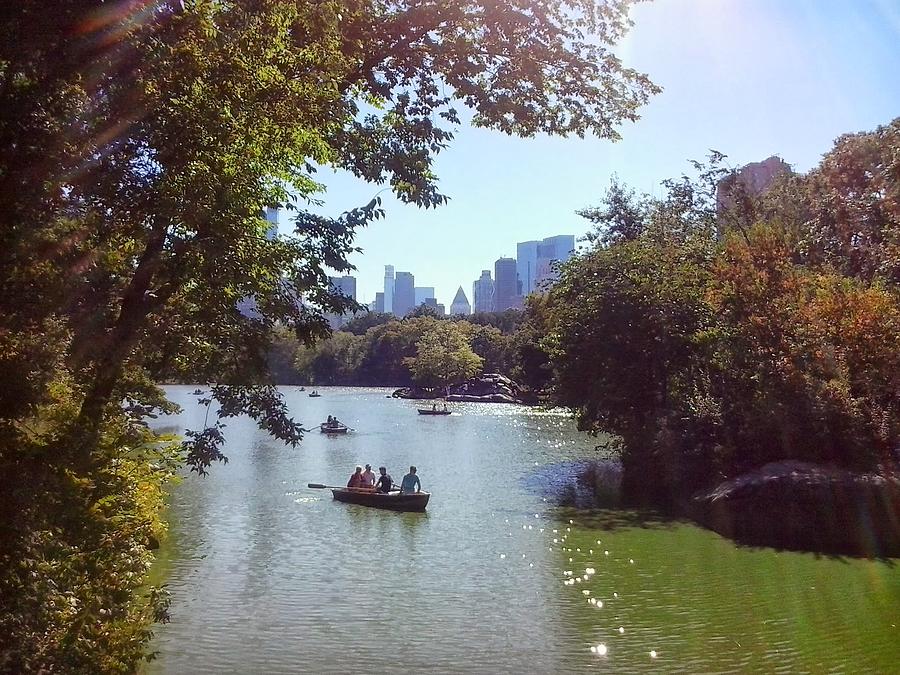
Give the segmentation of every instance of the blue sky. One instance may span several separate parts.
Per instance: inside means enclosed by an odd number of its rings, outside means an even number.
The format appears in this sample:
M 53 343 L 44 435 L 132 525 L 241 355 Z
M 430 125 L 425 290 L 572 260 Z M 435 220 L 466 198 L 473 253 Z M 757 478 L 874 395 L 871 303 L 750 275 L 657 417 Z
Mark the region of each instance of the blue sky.
M 613 175 L 640 191 L 660 194 L 659 181 L 689 171 L 688 160 L 704 158 L 710 148 L 724 152 L 734 167 L 778 154 L 800 172 L 812 168 L 842 133 L 870 130 L 900 115 L 900 3 L 896 0 L 657 0 L 640 4 L 631 11 L 634 27 L 616 51 L 626 64 L 644 72 L 665 89 L 640 111 L 642 120 L 620 126 L 621 140 L 615 143 L 594 138 L 510 138 L 498 132 L 463 127 L 435 163 L 441 190 L 451 198 L 448 205 L 430 211 L 400 204 L 386 192 L 381 193 L 388 216 L 360 233 L 356 242 L 365 252 L 354 257 L 359 301 L 368 303 L 381 288 L 385 263 L 414 274 L 417 286 L 435 286 L 438 301 L 448 305 L 460 284 L 471 301 L 472 282 L 500 256 L 515 256 L 516 242 L 563 234 L 583 235 L 588 223 L 573 212 L 599 202 Z M 329 186 L 324 211 L 334 214 L 368 202 L 381 189 L 340 173 L 323 173 L 318 177 Z

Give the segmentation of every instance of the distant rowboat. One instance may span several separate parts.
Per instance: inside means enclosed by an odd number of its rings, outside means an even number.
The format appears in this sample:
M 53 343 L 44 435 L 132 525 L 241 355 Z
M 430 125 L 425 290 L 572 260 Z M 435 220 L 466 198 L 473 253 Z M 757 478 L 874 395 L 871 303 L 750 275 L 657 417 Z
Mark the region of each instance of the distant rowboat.
M 327 434 L 346 434 L 350 428 L 340 423 L 332 423 L 324 422 L 320 424 L 320 432 Z
M 420 415 L 448 415 L 452 414 L 452 411 L 444 409 L 417 409 Z

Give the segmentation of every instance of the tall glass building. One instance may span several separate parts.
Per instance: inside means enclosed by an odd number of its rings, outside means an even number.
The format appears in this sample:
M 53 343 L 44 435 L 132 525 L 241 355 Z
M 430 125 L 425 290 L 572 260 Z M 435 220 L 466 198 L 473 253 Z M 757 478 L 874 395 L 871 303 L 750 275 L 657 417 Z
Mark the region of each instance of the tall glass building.
M 553 262 L 564 262 L 570 258 L 575 249 L 575 235 L 557 235 L 538 241 L 518 242 L 517 247 L 517 272 L 521 286 L 521 295 L 525 296 L 533 292 L 541 290 L 542 286 L 552 283 L 558 278 L 553 266 Z
M 398 271 L 394 280 L 393 301 L 393 313 L 399 317 L 403 317 L 414 309 L 415 305 L 415 298 L 414 275 L 408 272 L 400 272 Z
M 494 311 L 500 311 L 521 306 L 521 297 L 518 292 L 518 285 L 516 265 L 516 259 L 502 257 L 495 262 L 494 271 L 495 280 L 494 285 Z
M 387 313 L 392 313 L 393 311 L 394 283 L 395 285 L 394 268 L 392 265 L 386 265 L 385 268 L 383 292 L 383 311 Z
M 491 270 L 482 270 L 481 277 L 473 283 L 473 312 L 489 312 L 493 311 L 494 297 L 494 282 L 491 276 Z

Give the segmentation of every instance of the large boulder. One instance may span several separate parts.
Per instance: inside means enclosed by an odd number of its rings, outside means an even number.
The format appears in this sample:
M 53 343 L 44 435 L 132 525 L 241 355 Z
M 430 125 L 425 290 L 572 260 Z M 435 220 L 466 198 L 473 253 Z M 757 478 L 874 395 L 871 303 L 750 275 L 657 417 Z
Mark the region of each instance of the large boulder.
M 705 526 L 725 536 L 746 544 L 831 553 L 841 553 L 871 557 L 900 557 L 900 477 L 894 475 L 860 474 L 841 469 L 791 460 L 768 464 L 718 485 L 715 489 L 695 496 L 692 515 Z
M 434 390 L 417 387 L 403 387 L 394 391 L 391 396 L 395 398 L 412 399 L 432 399 L 441 397 L 440 393 L 439 393 Z
M 451 386 L 446 397 L 446 401 L 475 402 L 514 403 L 533 403 L 526 392 L 516 383 L 504 375 L 493 373 L 487 373 L 470 379 L 460 384 Z M 397 398 L 414 399 L 424 399 L 443 398 L 444 390 L 413 387 L 404 387 L 393 392 L 392 396 Z
M 500 393 L 493 393 L 484 395 L 456 394 L 451 394 L 446 397 L 447 402 L 481 402 L 504 403 L 518 403 L 520 402 L 508 394 Z
M 505 376 L 497 373 L 485 373 L 450 388 L 450 395 L 447 400 L 523 403 L 522 390 L 519 385 Z

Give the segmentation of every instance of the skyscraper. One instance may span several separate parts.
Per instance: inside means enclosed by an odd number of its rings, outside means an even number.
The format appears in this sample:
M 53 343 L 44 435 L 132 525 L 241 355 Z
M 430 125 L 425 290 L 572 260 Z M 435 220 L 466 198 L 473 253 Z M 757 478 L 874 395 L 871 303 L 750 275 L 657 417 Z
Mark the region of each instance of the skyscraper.
M 767 190 L 779 175 L 786 173 L 793 173 L 789 164 L 779 157 L 771 156 L 765 160 L 748 164 L 718 181 L 716 192 L 717 215 L 721 216 L 734 207 L 738 199 L 744 196 L 751 197 L 757 197 Z
M 415 298 L 414 275 L 408 272 L 397 272 L 395 278 L 393 304 L 393 313 L 399 317 L 403 317 L 415 307 Z
M 329 277 L 329 281 L 332 287 L 344 295 L 356 300 L 356 278 L 352 276 L 347 275 L 340 277 Z
M 490 270 L 482 270 L 481 277 L 473 283 L 473 308 L 474 312 L 489 312 L 493 311 L 494 292 L 494 282 L 491 276 Z
M 371 306 L 371 310 L 377 313 L 382 313 L 385 311 L 384 306 L 384 292 L 376 292 L 375 299 Z
M 516 260 L 512 258 L 502 257 L 495 262 L 494 275 L 494 296 L 493 311 L 500 311 L 521 306 L 521 299 L 517 294 L 518 286 L 517 281 Z
M 329 282 L 333 290 L 356 301 L 356 278 L 352 276 L 346 275 L 341 277 L 333 277 L 329 276 Z M 346 323 L 352 316 L 354 312 L 350 311 L 343 315 L 339 314 L 330 313 L 326 315 L 329 324 L 333 329 L 337 329 Z
M 384 292 L 384 312 L 389 313 L 393 313 L 393 302 L 395 282 L 394 269 L 393 265 L 386 265 L 385 268 L 383 294 Z
M 267 206 L 265 209 L 259 212 L 259 216 L 265 219 L 267 225 L 265 233 L 266 239 L 270 241 L 276 239 L 278 232 L 278 206 Z M 237 302 L 237 308 L 240 313 L 246 317 L 255 320 L 262 320 L 255 297 L 248 296 L 241 299 Z M 295 294 L 295 300 L 298 301 Z
M 278 208 L 273 206 L 265 207 L 265 213 L 264 215 L 266 220 L 269 224 L 266 233 L 266 237 L 268 240 L 272 240 L 276 238 L 278 231 Z
M 567 261 L 575 250 L 575 235 L 559 235 L 542 239 L 537 248 L 537 254 L 536 271 L 531 289 L 527 292 L 542 291 L 558 279 L 558 274 L 554 267 L 554 263 L 561 263 Z M 523 295 L 527 293 L 523 289 Z
M 415 298 L 414 302 L 416 307 L 417 307 L 423 304 L 430 298 L 435 299 L 435 294 L 434 287 L 415 287 Z
M 433 308 L 438 316 L 445 316 L 445 308 L 443 304 L 438 303 L 434 297 L 428 297 L 422 304 L 425 306 Z
M 471 312 L 471 306 L 461 286 L 460 286 L 451 304 L 450 311 L 451 315 L 461 314 L 462 315 L 469 315 Z
M 519 280 L 521 283 L 521 295 L 527 295 L 534 290 L 537 270 L 538 247 L 541 242 L 537 241 L 517 242 L 517 272 Z

